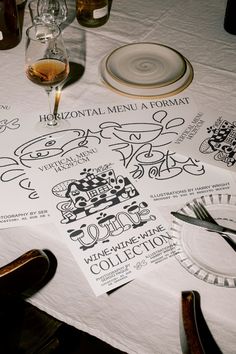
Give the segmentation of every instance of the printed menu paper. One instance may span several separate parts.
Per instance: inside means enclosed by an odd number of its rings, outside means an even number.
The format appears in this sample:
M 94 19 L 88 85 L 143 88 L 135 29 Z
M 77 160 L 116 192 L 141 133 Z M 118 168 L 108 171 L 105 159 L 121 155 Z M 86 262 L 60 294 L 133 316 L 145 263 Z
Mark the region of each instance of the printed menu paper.
M 0 164 L 0 189 L 2 200 L 0 208 L 0 228 L 31 224 L 49 222 L 51 218 L 47 200 L 41 198 L 38 190 L 30 176 L 30 171 L 39 166 L 46 169 L 57 158 L 57 169 L 69 171 L 72 164 L 68 158 L 73 150 L 79 156 L 86 146 L 87 151 L 92 146 L 105 146 L 106 160 L 118 159 L 140 188 L 145 187 L 145 193 L 155 202 L 156 206 L 169 206 L 169 208 L 180 206 L 196 197 L 213 193 L 233 193 L 235 186 L 231 173 L 188 156 L 176 153 L 173 143 L 179 136 L 185 127 L 189 126 L 198 111 L 194 101 L 190 96 L 178 95 L 167 99 L 153 100 L 131 100 L 120 105 L 80 106 L 69 107 L 67 111 L 59 112 L 56 117 L 60 124 L 58 128 L 53 129 L 44 127 L 43 123 L 51 119 L 51 115 L 46 112 L 30 112 L 23 106 L 20 111 L 10 105 L 0 105 L 0 129 L 1 141 Z M 81 163 L 77 162 L 81 168 Z
M 173 150 L 200 160 L 232 172 L 236 172 L 236 119 L 227 115 L 208 110 L 203 112 L 198 112 L 189 123 L 174 142 L 172 146 Z
M 135 182 L 121 163 L 105 151 L 102 147 L 92 143 L 88 148 L 85 140 L 80 140 L 81 148 L 79 152 L 72 149 L 66 158 L 56 158 L 48 164 L 43 163 L 37 168 L 31 170 L 31 176 L 37 186 L 42 199 L 50 202 L 50 213 L 58 230 L 58 237 L 67 244 L 96 295 L 100 295 L 124 284 L 144 273 L 153 269 L 159 263 L 167 260 L 174 255 L 174 246 L 170 244 L 170 236 L 168 232 L 168 225 L 158 212 L 156 208 L 143 189 Z M 62 136 L 68 132 L 60 132 Z
M 21 113 L 12 106 L 6 104 L 0 106 L 0 139 L 1 144 L 0 161 L 0 190 L 1 194 L 0 217 L 0 228 L 19 226 L 27 224 L 40 224 L 46 222 L 51 218 L 45 202 L 39 196 L 28 175 L 28 171 L 32 166 L 36 159 L 44 158 L 40 151 L 31 149 L 31 139 L 36 144 L 41 138 L 34 139 L 38 134 L 33 127 L 32 113 L 25 114 Z

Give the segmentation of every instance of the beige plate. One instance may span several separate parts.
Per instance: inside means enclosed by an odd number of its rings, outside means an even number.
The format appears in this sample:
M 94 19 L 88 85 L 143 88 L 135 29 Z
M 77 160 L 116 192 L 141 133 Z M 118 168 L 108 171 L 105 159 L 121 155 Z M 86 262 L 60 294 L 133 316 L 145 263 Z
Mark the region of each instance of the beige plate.
M 193 69 L 191 65 L 188 60 L 184 58 L 186 66 L 186 70 L 182 76 L 176 81 L 164 86 L 158 86 L 160 87 L 149 85 L 136 85 L 138 86 L 124 84 L 110 75 L 106 68 L 107 56 L 101 61 L 100 71 L 102 79 L 106 86 L 107 86 L 114 91 L 120 94 L 140 98 L 161 98 L 171 96 L 177 94 L 182 91 L 188 86 L 189 86 L 193 79 Z
M 172 48 L 156 43 L 133 43 L 118 48 L 109 54 L 105 62 L 106 71 L 109 76 L 119 84 L 142 88 L 143 87 L 147 88 L 150 87 L 154 88 L 166 86 L 179 80 L 184 74 L 186 70 L 186 63 L 183 56 Z

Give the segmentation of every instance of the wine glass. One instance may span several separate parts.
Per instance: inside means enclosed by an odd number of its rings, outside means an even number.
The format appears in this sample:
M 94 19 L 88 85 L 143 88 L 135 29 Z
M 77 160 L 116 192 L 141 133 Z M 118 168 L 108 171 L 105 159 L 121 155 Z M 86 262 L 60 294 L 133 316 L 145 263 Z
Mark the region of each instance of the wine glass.
M 53 127 L 59 124 L 55 116 L 51 110 L 51 99 L 52 93 L 67 77 L 69 73 L 69 63 L 67 53 L 61 34 L 60 28 L 54 24 L 46 25 L 48 24 L 37 24 L 30 27 L 26 30 L 26 35 L 27 39 L 26 43 L 25 62 L 25 67 L 26 75 L 28 79 L 44 88 L 48 96 L 50 114 L 48 116 L 47 126 Z
M 68 13 L 67 5 L 66 4 L 66 0 L 38 0 L 37 6 L 37 10 L 39 18 L 41 18 L 43 22 L 47 23 L 54 22 L 59 26 L 64 22 L 66 21 Z

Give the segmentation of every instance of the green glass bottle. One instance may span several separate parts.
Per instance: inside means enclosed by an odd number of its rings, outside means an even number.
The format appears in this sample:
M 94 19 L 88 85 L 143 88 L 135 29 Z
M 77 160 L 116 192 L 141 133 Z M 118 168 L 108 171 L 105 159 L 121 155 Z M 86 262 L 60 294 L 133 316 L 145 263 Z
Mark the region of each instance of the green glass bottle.
M 101 26 L 107 22 L 109 16 L 108 1 L 109 0 L 77 0 L 76 3 L 76 7 L 77 19 L 79 23 L 83 26 L 88 27 L 97 27 Z

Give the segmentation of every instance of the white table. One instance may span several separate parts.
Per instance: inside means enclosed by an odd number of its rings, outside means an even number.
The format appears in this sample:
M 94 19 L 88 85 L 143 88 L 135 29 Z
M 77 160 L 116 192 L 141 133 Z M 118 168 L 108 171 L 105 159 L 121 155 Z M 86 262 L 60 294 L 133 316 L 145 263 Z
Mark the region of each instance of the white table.
M 181 291 L 190 289 L 201 290 L 202 308 L 209 326 L 224 354 L 235 354 L 236 342 L 236 312 L 235 289 L 228 289 L 225 297 L 225 289 L 207 284 L 203 287 L 201 281 L 186 273 L 185 279 L 181 277 L 182 268 L 174 258 L 167 266 L 176 270 L 171 276 L 165 264 L 159 266 L 156 271 L 130 283 L 112 294 L 95 297 L 86 280 L 63 242 L 58 239 L 52 224 L 39 226 L 5 229 L 0 230 L 0 263 L 4 264 L 31 248 L 49 248 L 58 259 L 58 268 L 55 276 L 47 286 L 30 299 L 33 304 L 57 318 L 93 335 L 126 352 L 140 354 L 167 353 L 176 354 L 181 353 L 179 338 L 179 308 Z M 84 76 L 74 85 L 68 87 L 63 93 L 63 97 L 60 108 L 65 110 L 77 100 L 84 105 L 91 102 L 96 103 L 125 102 L 126 98 L 107 89 L 101 82 L 98 71 L 99 62 L 110 50 L 127 43 L 145 41 L 161 43 L 173 47 L 189 59 L 194 68 L 194 79 L 187 91 L 194 96 L 197 104 L 235 114 L 236 102 L 235 98 L 236 88 L 236 37 L 224 31 L 223 24 L 226 0 L 182 0 L 178 1 L 172 0 L 135 0 L 131 1 L 113 0 L 109 23 L 97 29 L 87 29 L 83 34 L 86 38 L 86 64 Z M 24 37 L 20 44 L 11 51 L 1 51 L 1 76 L 0 103 L 4 104 L 12 99 L 19 108 L 23 104 L 25 109 L 32 110 L 32 104 L 36 109 L 45 104 L 45 97 L 39 93 L 38 87 L 29 86 L 23 72 L 24 60 Z M 65 31 L 71 32 L 79 27 L 76 19 Z M 29 10 L 26 8 L 24 27 L 30 26 Z M 73 2 L 68 1 L 69 7 L 73 15 Z

